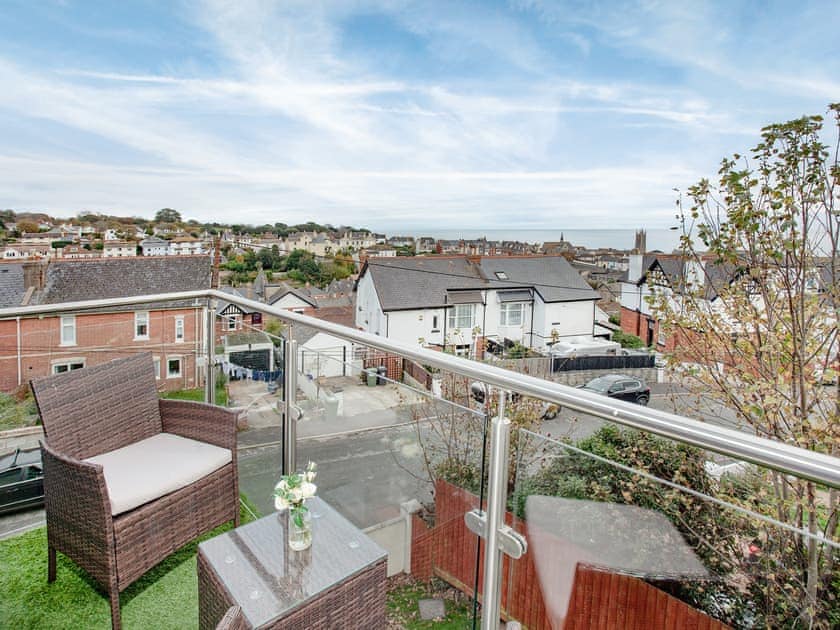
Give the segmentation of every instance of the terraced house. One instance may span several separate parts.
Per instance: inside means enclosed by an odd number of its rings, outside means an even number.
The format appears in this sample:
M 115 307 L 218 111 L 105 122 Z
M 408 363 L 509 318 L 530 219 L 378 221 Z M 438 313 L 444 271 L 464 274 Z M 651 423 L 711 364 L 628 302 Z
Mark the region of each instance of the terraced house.
M 204 380 L 203 370 L 196 358 L 202 350 L 203 330 L 202 306 L 192 300 L 68 312 L 59 316 L 28 317 L 0 320 L 0 391 L 11 391 L 28 383 L 31 378 L 73 370 L 143 351 L 153 352 L 158 387 L 161 391 L 198 387 Z M 0 306 L 5 307 L 58 303 L 205 289 L 211 288 L 211 265 L 209 256 L 106 258 L 0 264 Z

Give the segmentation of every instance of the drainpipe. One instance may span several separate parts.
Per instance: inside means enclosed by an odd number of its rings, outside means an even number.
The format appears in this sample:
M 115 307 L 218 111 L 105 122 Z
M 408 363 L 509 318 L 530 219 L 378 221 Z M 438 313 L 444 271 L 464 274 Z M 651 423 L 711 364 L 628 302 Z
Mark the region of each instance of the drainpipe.
M 18 382 L 18 386 L 22 385 L 22 367 L 21 344 L 21 321 L 20 316 L 16 316 L 16 321 L 17 350 L 17 362 Z
M 205 324 L 206 328 L 205 335 L 205 341 L 207 345 L 206 358 L 205 400 L 206 403 L 215 404 L 215 374 L 214 370 L 215 358 L 214 328 L 216 315 L 215 305 L 211 303 L 206 312 Z
M 443 334 L 442 343 L 443 351 L 446 352 L 447 332 L 448 315 L 448 311 L 445 306 L 442 310 L 442 316 L 444 320 L 443 325 Z
M 531 320 L 529 337 L 530 339 L 530 346 L 533 347 L 534 335 L 534 312 L 535 310 L 534 305 L 535 303 L 533 299 L 533 295 L 532 294 L 531 309 L 531 315 L 530 320 Z
M 482 344 L 482 357 L 478 358 L 478 360 L 483 360 L 483 352 L 486 345 L 487 332 L 486 327 L 486 314 L 487 298 L 485 293 L 483 297 L 482 308 L 483 306 L 482 325 L 482 336 L 484 340 Z
M 195 356 L 194 365 L 194 381 L 196 385 L 199 383 L 200 375 L 200 367 L 198 357 L 201 357 L 200 324 L 199 326 L 200 316 L 198 308 L 193 308 L 194 316 L 194 358 Z M 185 330 L 184 328 L 185 342 L 186 340 L 186 321 L 184 320 Z

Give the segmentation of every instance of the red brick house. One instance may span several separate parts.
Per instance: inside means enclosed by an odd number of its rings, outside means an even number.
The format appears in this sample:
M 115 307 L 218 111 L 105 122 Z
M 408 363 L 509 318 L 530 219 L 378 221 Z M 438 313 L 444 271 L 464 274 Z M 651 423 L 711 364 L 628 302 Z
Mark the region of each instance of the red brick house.
M 137 352 L 152 352 L 155 362 L 159 389 L 168 390 L 199 387 L 204 381 L 203 368 L 197 358 L 203 354 L 204 333 L 203 304 L 199 301 L 180 301 L 71 312 L 56 315 L 0 320 L 0 391 L 11 391 L 27 383 L 31 378 L 102 363 Z M 5 307 L 59 303 L 203 289 L 211 287 L 211 263 L 209 255 L 183 257 L 148 257 L 16 263 L 0 264 L 0 306 Z

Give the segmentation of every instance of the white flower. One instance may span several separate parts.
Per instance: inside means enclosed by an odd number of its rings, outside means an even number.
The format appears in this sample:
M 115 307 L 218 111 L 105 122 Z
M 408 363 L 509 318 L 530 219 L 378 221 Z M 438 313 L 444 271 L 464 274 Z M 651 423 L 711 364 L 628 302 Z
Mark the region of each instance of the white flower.
M 275 497 L 275 509 L 279 511 L 280 511 L 284 510 L 288 508 L 288 503 L 281 497 Z
M 306 482 L 310 482 L 314 481 L 317 472 L 311 471 L 305 473 L 304 478 Z
M 315 496 L 317 490 L 317 486 L 309 481 L 305 481 L 300 488 L 303 498 L 306 499 Z
M 291 503 L 298 503 L 304 498 L 303 493 L 300 487 L 298 487 L 290 490 L 288 494 Z
M 287 479 L 280 479 L 276 485 L 274 489 L 285 490 L 288 488 L 288 484 L 286 480 Z

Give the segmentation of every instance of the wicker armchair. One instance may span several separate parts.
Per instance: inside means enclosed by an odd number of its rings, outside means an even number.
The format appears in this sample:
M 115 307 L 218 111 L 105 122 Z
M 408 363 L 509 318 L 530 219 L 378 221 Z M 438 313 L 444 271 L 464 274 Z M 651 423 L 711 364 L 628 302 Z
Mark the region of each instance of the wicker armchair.
M 71 558 L 107 590 L 110 599 L 113 629 L 120 629 L 119 593 L 163 559 L 199 535 L 229 520 L 239 521 L 236 446 L 236 414 L 223 408 L 194 402 L 158 399 L 152 355 L 142 354 L 92 367 L 33 380 L 31 384 L 43 424 L 46 443 L 41 443 L 48 542 L 48 582 L 56 580 L 56 550 Z M 167 461 L 158 440 L 186 445 L 194 454 L 200 477 L 185 484 L 181 461 L 191 459 L 170 453 Z M 132 459 L 121 461 L 123 478 L 114 477 L 119 470 L 108 458 L 121 457 L 127 452 Z M 181 487 L 167 488 L 166 484 L 181 483 Z M 204 456 L 210 451 L 215 458 L 211 461 Z

